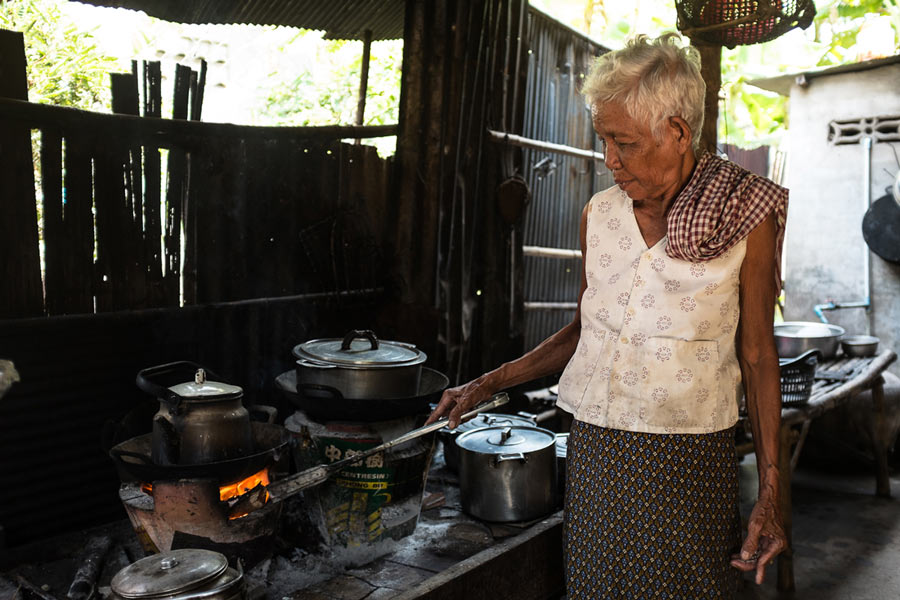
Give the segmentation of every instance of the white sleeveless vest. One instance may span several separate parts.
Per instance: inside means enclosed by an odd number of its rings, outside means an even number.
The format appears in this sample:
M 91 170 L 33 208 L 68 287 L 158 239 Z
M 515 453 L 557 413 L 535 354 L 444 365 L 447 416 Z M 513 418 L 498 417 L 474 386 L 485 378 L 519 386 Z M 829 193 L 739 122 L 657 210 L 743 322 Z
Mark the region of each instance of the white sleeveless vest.
M 746 248 L 746 239 L 716 259 L 695 263 L 667 257 L 665 236 L 651 248 L 647 248 L 634 217 L 631 199 L 617 186 L 595 195 L 589 203 L 586 254 L 584 258 L 587 286 L 581 301 L 581 333 L 577 347 L 560 380 L 558 406 L 574 415 L 576 419 L 599 426 L 645 433 L 710 433 L 730 427 L 737 421 L 742 379 L 735 349 L 735 335 L 739 318 L 739 275 Z

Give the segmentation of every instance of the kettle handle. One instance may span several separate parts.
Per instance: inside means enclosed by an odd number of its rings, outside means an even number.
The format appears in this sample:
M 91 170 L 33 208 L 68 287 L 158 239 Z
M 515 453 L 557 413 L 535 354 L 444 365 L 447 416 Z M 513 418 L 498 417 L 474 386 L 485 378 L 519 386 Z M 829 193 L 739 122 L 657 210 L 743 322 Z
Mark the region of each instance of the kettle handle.
M 189 361 L 176 361 L 173 362 L 146 368 L 138 372 L 136 379 L 136 383 L 139 389 L 158 398 L 174 409 L 178 407 L 184 398 L 167 387 L 153 381 L 157 377 L 178 371 L 189 366 L 194 373 L 199 369 L 204 369 L 212 379 L 221 380 L 218 376 L 199 364 Z

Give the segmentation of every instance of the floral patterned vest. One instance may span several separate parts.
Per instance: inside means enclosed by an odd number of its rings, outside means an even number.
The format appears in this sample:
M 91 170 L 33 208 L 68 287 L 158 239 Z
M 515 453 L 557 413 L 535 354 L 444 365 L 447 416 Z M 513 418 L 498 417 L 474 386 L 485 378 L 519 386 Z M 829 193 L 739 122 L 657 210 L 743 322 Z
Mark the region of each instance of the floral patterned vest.
M 741 391 L 741 376 L 735 348 L 735 335 L 739 318 L 739 275 L 746 248 L 746 238 L 721 256 L 710 261 L 693 263 L 666 256 L 666 237 L 647 249 L 634 216 L 631 199 L 616 186 L 594 196 L 589 203 L 586 254 L 584 258 L 587 286 L 581 301 L 581 332 L 577 347 L 560 380 L 558 406 L 574 415 L 576 419 L 599 426 L 645 433 L 710 433 L 733 426 L 738 416 L 738 401 Z

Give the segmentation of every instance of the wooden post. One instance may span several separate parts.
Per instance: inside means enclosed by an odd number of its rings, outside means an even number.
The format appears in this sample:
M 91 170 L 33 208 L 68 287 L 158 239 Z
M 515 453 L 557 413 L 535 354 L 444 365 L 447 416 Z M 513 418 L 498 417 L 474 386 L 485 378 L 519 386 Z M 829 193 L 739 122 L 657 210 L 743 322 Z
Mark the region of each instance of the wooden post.
M 363 44 L 364 42 L 361 70 L 356 121 L 356 126 L 362 126 L 364 123 L 364 119 L 370 58 L 370 54 L 372 38 L 372 31 L 368 29 L 364 31 Z M 362 142 L 358 137 L 355 142 L 358 145 Z
M 693 45 L 699 50 L 701 58 L 701 74 L 706 84 L 705 115 L 700 137 L 700 151 L 716 152 L 717 148 L 718 97 L 721 86 L 721 46 L 709 44 L 699 41 L 692 41 Z
M 0 263 L 0 318 L 38 316 L 44 312 L 38 241 L 37 213 L 35 196 L 31 133 L 28 127 L 12 122 L 0 123 L 0 255 L 3 259 Z M 0 97 L 27 100 L 26 60 L 23 33 L 0 30 Z
M 884 379 L 880 375 L 871 388 L 873 407 L 871 436 L 872 440 L 872 449 L 876 465 L 876 495 L 887 498 L 891 496 L 890 485 L 889 468 L 887 458 L 888 442 L 887 427 L 885 416 Z

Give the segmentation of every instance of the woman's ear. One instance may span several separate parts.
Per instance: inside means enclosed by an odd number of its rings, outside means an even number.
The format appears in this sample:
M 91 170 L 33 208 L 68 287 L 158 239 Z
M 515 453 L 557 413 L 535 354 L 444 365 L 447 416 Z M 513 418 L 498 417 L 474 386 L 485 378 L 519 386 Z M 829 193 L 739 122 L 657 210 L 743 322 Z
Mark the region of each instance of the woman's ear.
M 668 124 L 669 132 L 679 149 L 679 150 L 684 151 L 691 149 L 693 141 L 693 135 L 689 126 L 685 120 L 677 116 L 672 116 L 668 118 Z

